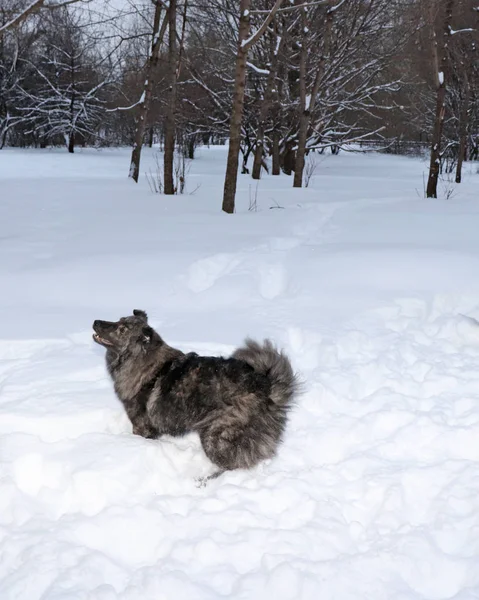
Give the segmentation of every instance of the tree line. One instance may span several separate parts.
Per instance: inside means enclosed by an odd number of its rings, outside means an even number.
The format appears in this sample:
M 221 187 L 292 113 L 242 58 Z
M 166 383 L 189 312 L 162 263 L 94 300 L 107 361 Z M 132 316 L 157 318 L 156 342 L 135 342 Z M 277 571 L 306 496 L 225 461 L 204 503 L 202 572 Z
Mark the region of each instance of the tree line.
M 229 142 L 222 210 L 234 213 L 238 166 L 257 180 L 265 172 L 290 174 L 294 187 L 304 186 L 306 157 L 314 152 L 337 152 L 354 144 L 374 144 L 392 152 L 409 145 L 429 146 L 430 164 L 426 195 L 435 198 L 441 170 L 455 171 L 456 182 L 460 184 L 463 161 L 478 159 L 479 144 L 479 9 L 474 0 L 152 0 L 126 2 L 121 8 L 104 0 L 3 0 L 0 9 L 0 147 L 63 145 L 72 153 L 78 145 L 132 145 L 129 177 L 139 181 L 142 146 L 161 142 L 164 152 L 162 191 L 168 195 L 179 191 L 175 155 L 193 158 L 197 145 Z

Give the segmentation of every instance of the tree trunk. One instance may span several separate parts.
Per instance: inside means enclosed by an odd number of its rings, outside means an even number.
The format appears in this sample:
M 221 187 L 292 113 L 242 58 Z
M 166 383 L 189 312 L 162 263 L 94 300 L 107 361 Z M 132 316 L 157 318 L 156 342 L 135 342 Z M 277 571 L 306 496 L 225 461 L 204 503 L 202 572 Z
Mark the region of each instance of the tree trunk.
M 243 155 L 242 168 L 241 173 L 244 174 L 249 174 L 249 168 L 248 170 L 247 165 L 249 158 L 249 157 L 253 149 L 250 139 L 248 135 L 245 136 L 244 147 L 244 151 L 242 147 L 241 149 L 241 143 L 240 146 L 240 151 L 241 151 Z
M 228 155 L 223 198 L 222 210 L 230 214 L 234 213 L 238 168 L 238 160 L 240 151 L 241 135 L 241 126 L 243 113 L 246 77 L 246 66 L 248 49 L 255 44 L 265 32 L 284 0 L 277 0 L 260 27 L 251 38 L 247 40 L 250 29 L 250 10 L 251 0 L 240 0 L 240 14 L 238 44 L 236 62 L 233 104 L 230 125 L 230 134 Z
M 166 117 L 165 138 L 164 163 L 164 194 L 171 195 L 175 193 L 174 176 L 174 157 L 176 128 L 175 124 L 176 106 L 176 91 L 178 60 L 176 22 L 177 6 L 177 0 L 170 0 L 169 7 L 169 50 L 168 54 L 169 78 L 169 100 Z
M 455 181 L 457 183 L 461 183 L 462 179 L 462 167 L 463 163 L 466 159 L 467 143 L 468 119 L 469 113 L 470 91 L 470 87 L 468 79 L 466 74 L 465 79 L 465 86 L 463 103 L 461 109 L 459 129 L 459 150 Z
M 188 141 L 187 150 L 188 148 L 188 158 L 192 160 L 194 159 L 195 150 L 196 138 L 196 134 L 194 135 L 190 135 Z
M 246 77 L 247 48 L 244 47 L 243 43 L 248 37 L 250 29 L 250 20 L 249 11 L 251 0 L 240 0 L 240 16 L 238 45 L 236 61 L 234 91 L 232 114 L 230 124 L 230 131 L 228 155 L 223 197 L 222 210 L 229 214 L 234 213 L 238 170 L 238 162 L 240 150 L 241 136 L 241 125 L 243 112 Z
M 307 94 L 306 78 L 307 72 L 308 51 L 307 38 L 310 28 L 308 21 L 307 11 L 304 6 L 300 7 L 302 18 L 302 36 L 300 58 L 300 106 L 298 141 L 296 155 L 295 170 L 293 187 L 302 187 L 303 174 L 305 163 L 306 147 L 311 119 L 322 78 L 324 74 L 327 59 L 329 58 L 332 34 L 333 18 L 334 13 L 333 9 L 336 4 L 337 0 L 328 0 L 327 5 L 326 20 L 324 34 L 323 52 L 319 59 L 316 69 L 315 78 L 310 93 Z M 295 0 L 298 4 L 302 4 L 302 0 Z
M 69 136 L 68 151 L 70 153 L 74 153 L 75 143 L 75 134 L 73 130 L 72 130 Z
M 252 179 L 260 179 L 261 173 L 261 168 L 263 160 L 264 152 L 264 142 L 265 130 L 264 123 L 260 121 L 257 132 L 257 137 L 252 170 Z
M 310 119 L 310 110 L 311 96 L 309 96 L 309 102 L 307 96 L 307 85 L 306 81 L 307 71 L 308 47 L 306 39 L 309 31 L 307 15 L 304 5 L 301 9 L 301 28 L 302 34 L 299 61 L 299 92 L 300 96 L 299 109 L 299 126 L 293 187 L 302 187 L 303 172 L 304 168 L 307 137 Z M 301 4 L 303 0 L 294 0 Z
M 426 194 L 428 198 L 437 198 L 437 187 L 440 167 L 442 134 L 445 114 L 446 89 L 446 85 L 448 61 L 448 41 L 450 34 L 450 29 L 454 0 L 447 0 L 445 17 L 443 25 L 443 31 L 441 43 L 441 48 L 437 47 L 437 39 L 435 33 L 433 43 L 438 65 L 437 77 L 438 81 L 435 119 L 432 140 L 429 173 Z
M 3 114 L 5 115 L 0 132 L 0 149 L 3 149 L 6 143 L 7 139 L 8 128 L 9 120 L 9 111 L 7 107 L 6 103 L 2 103 L 1 109 Z
M 160 26 L 162 7 L 161 3 L 157 1 L 155 10 L 152 42 L 150 54 L 146 67 L 146 75 L 143 92 L 139 104 L 139 113 L 136 126 L 134 142 L 130 165 L 129 176 L 136 182 L 138 182 L 139 176 L 141 152 L 146 128 L 148 112 L 151 101 L 153 85 L 153 76 L 158 62 L 159 50 L 165 33 L 167 22 L 166 15 Z
M 280 141 L 281 139 L 281 120 L 282 102 L 284 91 L 284 85 L 285 73 L 284 64 L 278 62 L 278 76 L 276 88 L 277 90 L 274 100 L 272 112 L 272 126 L 273 130 L 272 137 L 272 146 L 271 150 L 272 158 L 272 175 L 280 175 L 282 166 L 281 147 Z
M 148 145 L 151 149 L 153 145 L 153 143 L 154 134 L 153 127 L 150 127 L 149 132 L 148 141 Z
M 72 53 L 70 60 L 71 77 L 70 78 L 71 91 L 70 110 L 70 131 L 68 143 L 68 153 L 74 153 L 75 143 L 75 65 L 74 54 Z
M 440 170 L 440 155 L 442 132 L 445 113 L 445 105 L 446 89 L 444 84 L 441 84 L 437 90 L 436 109 L 436 113 L 433 133 L 432 142 L 429 173 L 426 193 L 428 198 L 437 198 L 437 187 Z
M 310 115 L 309 111 L 301 110 L 297 149 L 295 156 L 295 163 L 294 174 L 293 187 L 302 187 L 303 174 L 305 163 L 306 145 L 310 119 Z
M 471 161 L 476 161 L 479 157 L 479 143 L 472 135 L 469 141 L 470 146 L 468 160 Z
M 271 109 L 275 92 L 276 85 L 275 85 L 278 67 L 278 61 L 279 53 L 284 43 L 285 36 L 284 31 L 281 36 L 277 31 L 275 26 L 275 31 L 271 38 L 271 42 L 269 66 L 269 71 L 266 83 L 266 87 L 262 103 L 261 104 L 259 122 L 256 139 L 256 145 L 252 173 L 252 179 L 260 179 L 264 153 L 264 142 L 267 119 Z
M 286 175 L 291 175 L 294 170 L 295 172 L 296 166 L 296 153 L 294 149 L 294 145 L 292 141 L 288 141 L 285 145 L 285 150 L 283 155 L 282 162 L 283 170 Z
M 272 153 L 272 175 L 280 175 L 280 135 L 276 128 L 273 132 Z

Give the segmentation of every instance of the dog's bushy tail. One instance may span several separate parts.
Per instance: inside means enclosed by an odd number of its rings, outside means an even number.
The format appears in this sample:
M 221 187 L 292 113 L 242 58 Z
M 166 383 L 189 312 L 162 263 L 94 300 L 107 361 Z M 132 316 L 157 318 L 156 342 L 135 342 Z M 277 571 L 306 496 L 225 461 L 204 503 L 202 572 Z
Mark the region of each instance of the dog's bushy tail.
M 300 390 L 300 383 L 297 377 L 294 373 L 289 359 L 284 353 L 276 349 L 270 340 L 264 340 L 262 345 L 255 341 L 247 338 L 244 346 L 239 348 L 233 353 L 232 357 L 246 362 L 256 371 L 268 377 L 271 383 L 271 391 L 270 396 L 272 401 L 279 406 L 286 406 L 292 401 L 294 397 Z

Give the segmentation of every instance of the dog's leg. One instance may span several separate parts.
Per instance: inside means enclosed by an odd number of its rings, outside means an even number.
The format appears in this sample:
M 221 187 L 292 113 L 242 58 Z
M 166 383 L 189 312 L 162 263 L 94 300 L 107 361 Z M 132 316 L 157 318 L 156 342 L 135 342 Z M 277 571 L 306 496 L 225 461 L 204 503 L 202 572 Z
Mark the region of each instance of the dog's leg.
M 157 439 L 159 436 L 159 432 L 155 429 L 149 424 L 140 424 L 136 423 L 133 427 L 133 434 L 149 439 Z
M 125 409 L 133 427 L 133 434 L 150 439 L 155 439 L 159 437 L 159 433 L 157 429 L 153 427 L 150 421 L 145 409 L 140 406 L 135 402 L 124 402 Z
M 207 483 L 212 480 L 216 479 L 226 472 L 226 470 L 219 470 L 207 476 L 201 477 L 200 477 L 195 480 L 198 488 L 202 488 L 206 487 Z

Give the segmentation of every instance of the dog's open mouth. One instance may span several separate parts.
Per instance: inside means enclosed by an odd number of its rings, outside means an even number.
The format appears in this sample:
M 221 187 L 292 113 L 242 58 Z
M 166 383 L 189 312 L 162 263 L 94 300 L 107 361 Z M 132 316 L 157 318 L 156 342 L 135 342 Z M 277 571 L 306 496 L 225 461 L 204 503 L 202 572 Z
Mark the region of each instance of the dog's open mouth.
M 106 346 L 113 346 L 113 344 L 96 333 L 94 333 L 93 336 L 94 341 L 101 345 Z

